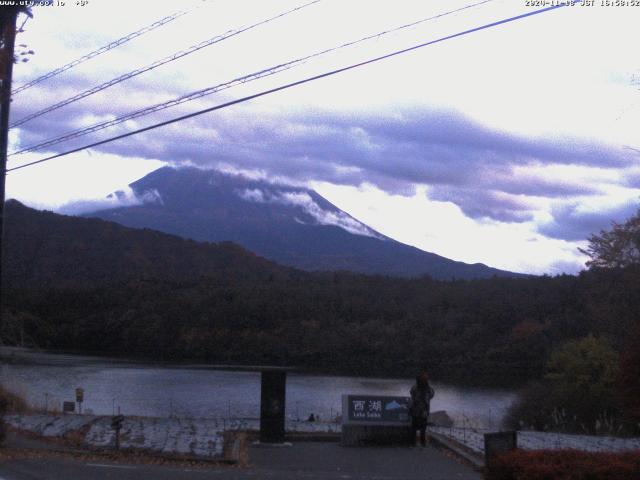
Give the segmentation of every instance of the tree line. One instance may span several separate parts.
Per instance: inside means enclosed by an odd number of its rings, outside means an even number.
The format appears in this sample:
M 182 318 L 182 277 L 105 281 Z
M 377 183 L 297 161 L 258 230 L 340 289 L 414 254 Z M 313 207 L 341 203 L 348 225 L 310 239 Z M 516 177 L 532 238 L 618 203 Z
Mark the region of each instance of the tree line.
M 5 294 L 5 338 L 19 338 L 18 329 L 40 347 L 99 352 L 172 361 L 191 360 L 217 362 L 300 366 L 329 372 L 383 375 L 412 375 L 418 368 L 427 367 L 438 380 L 473 384 L 515 386 L 543 375 L 548 354 L 566 342 L 592 334 L 605 337 L 622 352 L 627 334 L 635 325 L 640 307 L 640 273 L 636 268 L 619 271 L 594 271 L 572 276 L 442 282 L 425 279 L 407 280 L 340 273 L 310 274 L 299 272 L 257 280 L 208 276 L 191 282 L 133 279 L 106 286 L 88 287 L 13 289 Z

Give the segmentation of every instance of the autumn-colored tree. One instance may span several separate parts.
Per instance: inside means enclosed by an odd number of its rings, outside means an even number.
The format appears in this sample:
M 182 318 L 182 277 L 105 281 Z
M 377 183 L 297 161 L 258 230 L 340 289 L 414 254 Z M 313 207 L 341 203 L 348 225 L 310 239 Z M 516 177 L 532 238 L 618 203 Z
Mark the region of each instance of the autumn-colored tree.
M 636 214 L 621 224 L 613 222 L 611 230 L 603 230 L 598 234 L 593 234 L 588 238 L 589 244 L 586 249 L 579 250 L 589 256 L 590 260 L 586 263 L 588 267 L 611 268 L 621 268 L 640 264 L 640 208 Z
M 542 380 L 530 383 L 520 394 L 519 398 L 509 411 L 506 422 L 510 428 L 533 428 L 537 430 L 567 431 L 571 432 L 594 433 L 601 431 L 610 431 L 619 425 L 619 415 L 615 400 L 616 384 L 618 368 L 618 354 L 605 340 L 590 335 L 579 340 L 570 341 L 552 352 L 546 366 L 547 372 Z
M 611 418 L 615 413 L 614 401 L 617 382 L 619 356 L 607 341 L 590 335 L 580 340 L 567 342 L 564 346 L 552 353 L 547 364 L 547 373 L 544 378 L 550 383 L 553 403 L 566 412 L 570 416 L 574 416 L 576 424 L 586 431 L 597 429 L 597 422 Z

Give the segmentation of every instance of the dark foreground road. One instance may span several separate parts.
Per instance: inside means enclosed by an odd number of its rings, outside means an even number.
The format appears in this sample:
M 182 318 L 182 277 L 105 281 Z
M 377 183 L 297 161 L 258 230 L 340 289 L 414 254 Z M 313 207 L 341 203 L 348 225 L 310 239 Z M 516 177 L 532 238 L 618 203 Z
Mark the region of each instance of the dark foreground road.
M 358 448 L 340 447 L 337 443 L 299 442 L 290 447 L 251 447 L 250 452 L 250 466 L 246 468 L 220 466 L 210 467 L 165 466 L 130 464 L 117 464 L 94 459 L 88 460 L 64 458 L 29 458 L 6 460 L 0 463 L 0 480 L 66 480 L 73 479 L 102 480 L 133 480 L 152 479 L 156 480 L 201 479 L 240 480 L 252 479 L 359 480 L 369 479 L 374 480 L 479 480 L 482 476 L 432 447 L 411 449 L 405 448 Z

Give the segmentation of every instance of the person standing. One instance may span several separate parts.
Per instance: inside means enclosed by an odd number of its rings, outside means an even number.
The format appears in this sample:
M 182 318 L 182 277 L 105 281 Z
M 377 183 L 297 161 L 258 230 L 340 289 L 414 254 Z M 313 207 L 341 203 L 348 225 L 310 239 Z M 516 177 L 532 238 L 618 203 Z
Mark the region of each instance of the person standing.
M 410 393 L 411 397 L 409 409 L 412 421 L 411 430 L 411 445 L 415 446 L 416 440 L 416 432 L 420 430 L 420 441 L 422 446 L 426 446 L 426 428 L 430 410 L 430 401 L 434 396 L 434 390 L 429 384 L 429 378 L 426 371 L 422 371 L 416 379 L 416 384 L 411 387 Z

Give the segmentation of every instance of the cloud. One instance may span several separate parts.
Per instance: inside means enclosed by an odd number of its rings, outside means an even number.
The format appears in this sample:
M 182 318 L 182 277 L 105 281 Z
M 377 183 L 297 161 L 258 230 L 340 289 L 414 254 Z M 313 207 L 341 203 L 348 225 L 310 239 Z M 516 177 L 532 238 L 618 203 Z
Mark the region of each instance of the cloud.
M 640 189 L 640 167 L 636 166 L 625 170 L 622 174 L 623 182 L 624 185 L 630 188 Z M 638 155 L 638 163 L 640 163 L 640 155 Z
M 573 218 L 577 225 L 569 229 L 560 226 L 565 213 L 558 205 L 564 205 L 568 199 L 600 194 L 600 180 L 584 181 L 578 176 L 561 174 L 559 167 L 588 170 L 619 171 L 632 168 L 637 162 L 637 152 L 628 148 L 619 148 L 587 140 L 560 138 L 529 138 L 490 129 L 454 111 L 413 108 L 345 114 L 323 111 L 298 111 L 285 114 L 266 111 L 257 114 L 246 107 L 229 112 L 219 112 L 97 147 L 101 151 L 117 155 L 160 160 L 175 164 L 187 163 L 203 167 L 257 171 L 267 178 L 276 178 L 295 184 L 319 181 L 352 186 L 373 185 L 390 194 L 413 195 L 418 185 L 427 185 L 429 198 L 456 203 L 469 218 L 513 222 L 525 222 L 534 219 L 542 198 L 557 206 L 551 214 L 559 216 L 556 228 L 553 222 L 540 229 L 554 235 L 566 234 L 573 238 L 593 226 L 587 217 Z M 20 144 L 27 145 L 77 126 L 71 119 L 88 107 L 75 104 L 28 123 L 20 131 Z M 139 119 L 138 127 L 194 110 L 205 104 L 198 102 L 148 118 Z M 132 110 L 130 103 L 117 100 L 109 104 L 110 112 L 116 115 Z M 105 111 L 104 100 L 89 98 L 95 112 Z M 71 142 L 65 148 L 77 146 L 89 140 L 85 138 Z M 127 127 L 119 126 L 108 134 L 124 132 Z M 609 178 L 605 181 L 623 184 L 626 180 Z
M 292 206 L 300 208 L 316 222 L 322 225 L 330 225 L 339 227 L 353 234 L 378 238 L 384 240 L 385 238 L 347 214 L 337 209 L 333 211 L 323 209 L 311 196 L 308 192 L 302 191 L 267 191 L 256 188 L 236 191 L 237 195 L 245 201 L 260 203 L 272 203 Z M 301 222 L 302 220 L 296 219 Z
M 155 189 L 144 191 L 141 195 L 137 195 L 130 187 L 126 188 L 115 192 L 102 199 L 79 200 L 70 202 L 57 209 L 59 213 L 71 215 L 76 215 L 101 210 L 132 206 L 150 203 L 155 203 L 164 204 L 159 192 Z
M 287 192 L 281 196 L 279 202 L 292 205 L 299 206 L 319 223 L 323 225 L 332 225 L 337 226 L 353 234 L 367 236 L 376 238 L 385 239 L 382 236 L 378 235 L 372 230 L 343 212 L 339 211 L 329 211 L 322 209 L 306 192 Z
M 257 189 L 245 189 L 237 192 L 238 196 L 242 199 L 246 201 L 258 203 L 266 203 L 266 199 L 262 190 L 255 188 Z
M 576 274 L 585 269 L 585 261 L 579 260 L 559 260 L 552 263 L 546 267 L 545 273 L 552 275 L 569 274 Z
M 622 222 L 632 216 L 638 209 L 638 202 L 629 202 L 612 207 L 597 209 L 586 209 L 582 203 L 576 202 L 571 203 L 553 208 L 552 212 L 553 220 L 538 226 L 538 232 L 549 237 L 570 240 L 585 240 L 592 234 L 596 234 L 603 230 L 610 229 L 612 221 Z
M 500 191 L 486 190 L 486 191 L 467 188 L 445 187 L 439 187 L 431 190 L 428 196 L 433 200 L 448 201 L 458 205 L 467 216 L 476 219 L 488 218 L 504 222 L 525 222 L 534 219 L 533 206 L 523 198 Z

